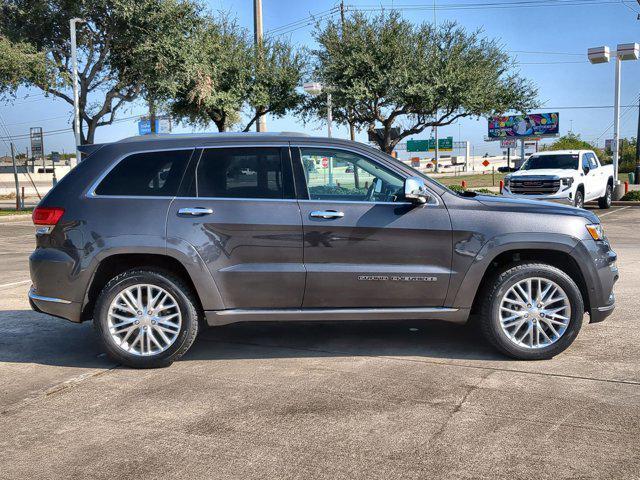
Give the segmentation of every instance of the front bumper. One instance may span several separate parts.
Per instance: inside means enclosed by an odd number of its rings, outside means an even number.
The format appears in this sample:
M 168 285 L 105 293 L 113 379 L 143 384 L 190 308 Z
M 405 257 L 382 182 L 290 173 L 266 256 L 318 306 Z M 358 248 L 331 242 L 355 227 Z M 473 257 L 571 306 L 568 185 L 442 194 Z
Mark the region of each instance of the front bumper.
M 553 202 L 562 204 L 567 205 L 573 205 L 573 200 L 572 195 L 570 190 L 564 191 L 559 192 L 551 195 L 539 194 L 516 194 L 512 193 L 506 186 L 503 190 L 503 196 L 510 198 L 525 199 L 544 201 Z
M 574 255 L 582 271 L 586 283 L 588 298 L 587 310 L 590 316 L 590 323 L 596 323 L 602 321 L 614 312 L 615 306 L 614 284 L 619 280 L 619 271 L 616 264 L 617 255 L 611 248 L 608 241 L 597 241 L 588 239 L 580 242 L 573 251 Z

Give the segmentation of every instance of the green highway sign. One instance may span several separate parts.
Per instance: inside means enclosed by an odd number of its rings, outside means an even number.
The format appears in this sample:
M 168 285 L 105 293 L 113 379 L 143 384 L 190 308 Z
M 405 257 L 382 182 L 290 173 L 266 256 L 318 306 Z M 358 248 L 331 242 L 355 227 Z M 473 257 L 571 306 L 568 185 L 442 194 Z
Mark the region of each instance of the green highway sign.
M 426 140 L 407 140 L 407 152 L 423 152 L 435 150 L 435 139 L 430 139 Z M 453 148 L 453 137 L 446 137 L 438 140 L 438 144 L 439 150 L 444 151 L 451 151 Z

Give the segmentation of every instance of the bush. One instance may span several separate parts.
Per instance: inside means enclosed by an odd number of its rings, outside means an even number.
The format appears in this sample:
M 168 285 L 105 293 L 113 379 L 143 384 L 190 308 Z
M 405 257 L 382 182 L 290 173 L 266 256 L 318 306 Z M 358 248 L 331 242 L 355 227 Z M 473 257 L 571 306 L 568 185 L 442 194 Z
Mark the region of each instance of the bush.
M 640 191 L 638 190 L 633 190 L 635 191 L 630 191 L 621 198 L 622 201 L 640 201 Z

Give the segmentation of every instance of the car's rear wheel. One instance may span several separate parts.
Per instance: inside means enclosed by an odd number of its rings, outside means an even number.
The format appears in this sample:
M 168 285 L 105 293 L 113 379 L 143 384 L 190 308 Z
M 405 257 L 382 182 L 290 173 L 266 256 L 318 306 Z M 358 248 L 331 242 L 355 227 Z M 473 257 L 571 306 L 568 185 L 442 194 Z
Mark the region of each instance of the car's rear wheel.
M 578 208 L 584 208 L 584 193 L 581 189 L 577 189 L 575 195 L 574 202 L 574 206 Z
M 581 293 L 577 285 L 566 273 L 550 265 L 533 263 L 511 266 L 496 276 L 489 285 L 482 307 L 481 330 L 489 342 L 502 352 L 514 358 L 526 360 L 537 360 L 551 358 L 568 348 L 575 339 L 582 325 L 584 305 Z
M 197 335 L 200 314 L 193 293 L 180 279 L 164 272 L 145 270 L 130 270 L 115 277 L 105 285 L 96 303 L 94 321 L 107 353 L 114 361 L 135 368 L 152 368 L 168 366 L 183 355 L 193 343 Z
M 606 188 L 605 195 L 602 197 L 598 199 L 599 208 L 602 209 L 607 209 L 611 207 L 612 203 L 612 197 L 613 193 L 612 184 L 608 183 Z

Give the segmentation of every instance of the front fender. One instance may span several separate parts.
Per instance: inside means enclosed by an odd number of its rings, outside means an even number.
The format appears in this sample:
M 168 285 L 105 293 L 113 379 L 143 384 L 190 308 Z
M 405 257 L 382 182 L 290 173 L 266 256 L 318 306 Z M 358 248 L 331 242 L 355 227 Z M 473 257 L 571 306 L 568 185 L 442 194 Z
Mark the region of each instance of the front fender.
M 535 233 L 509 233 L 496 236 L 484 243 L 467 268 L 464 272 L 454 272 L 451 285 L 445 305 L 457 308 L 471 308 L 478 289 L 484 277 L 492 262 L 501 254 L 509 251 L 526 250 L 538 250 L 562 252 L 569 255 L 580 242 L 577 238 L 565 234 Z

